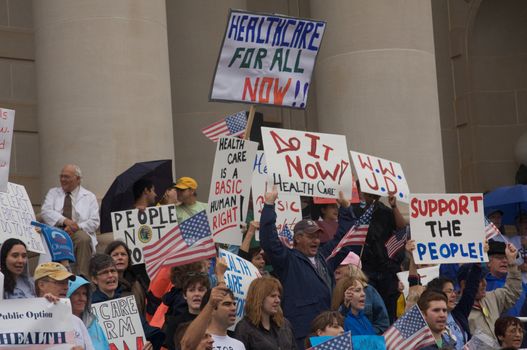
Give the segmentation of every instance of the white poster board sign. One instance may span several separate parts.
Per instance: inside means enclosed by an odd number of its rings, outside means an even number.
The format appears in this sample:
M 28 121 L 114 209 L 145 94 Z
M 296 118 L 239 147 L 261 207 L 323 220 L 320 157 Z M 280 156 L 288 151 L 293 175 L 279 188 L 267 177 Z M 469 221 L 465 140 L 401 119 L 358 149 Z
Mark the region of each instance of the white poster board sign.
M 92 310 L 97 317 L 101 326 L 104 331 L 112 350 L 142 350 L 143 346 L 146 341 L 138 309 L 136 304 L 135 297 L 133 295 L 98 303 L 92 305 Z
M 462 263 L 483 262 L 488 261 L 488 257 L 484 250 L 485 231 L 483 214 L 484 208 L 482 194 L 412 194 L 410 198 L 410 222 L 412 238 L 416 243 L 416 248 L 413 255 L 416 264 Z
M 35 216 L 31 202 L 24 186 L 12 183 L 8 183 L 8 187 L 7 192 L 0 192 L 0 244 L 10 238 L 16 238 L 22 240 L 26 245 L 29 251 L 40 253 L 45 253 L 44 243 L 42 239 L 30 222 L 35 220 Z
M 440 269 L 439 271 L 440 265 L 436 265 L 434 266 L 417 269 L 417 272 L 420 277 L 421 284 L 426 287 L 428 283 L 435 278 L 439 277 Z M 409 297 L 408 296 L 409 290 L 409 284 L 408 279 L 409 271 L 402 271 L 397 273 L 398 280 L 402 282 L 404 287 L 403 292 L 405 298 Z
M 0 192 L 7 192 L 11 153 L 13 132 L 14 132 L 14 125 L 15 111 L 8 109 L 0 108 Z
M 312 197 L 339 198 L 339 191 L 343 191 L 346 198 L 352 198 L 352 176 L 345 136 L 283 129 L 278 129 L 262 127 L 262 137 L 268 169 L 272 179 L 272 184 L 276 185 L 279 192 L 295 194 Z
M 325 28 L 325 22 L 276 15 L 245 12 L 231 9 L 221 50 L 219 56 L 213 80 L 210 98 L 212 100 L 265 104 L 304 109 L 306 105 L 312 73 Z
M 62 299 L 57 303 L 51 303 L 43 298 L 32 298 L 28 299 L 14 299 L 4 300 L 0 302 L 0 349 L 24 350 L 29 349 L 39 350 L 40 349 L 71 349 L 73 345 L 62 347 L 65 344 L 74 344 L 74 332 L 71 320 L 73 316 L 71 312 L 71 307 L 69 299 Z
M 148 207 L 143 211 L 137 209 L 133 209 L 111 213 L 113 234 L 115 239 L 124 241 L 132 252 L 131 260 L 133 264 L 137 264 L 144 263 L 143 251 L 143 247 L 158 241 L 164 235 L 178 226 L 177 222 L 176 207 L 173 205 L 162 205 L 164 206 Z
M 227 286 L 233 293 L 236 299 L 236 323 L 243 318 L 246 299 L 249 286 L 254 279 L 261 277 L 261 276 L 257 268 L 250 262 L 232 253 L 220 248 L 218 254 L 219 258 L 225 258 L 228 268 L 225 274 L 225 281 Z M 234 329 L 234 325 L 230 328 Z
M 350 151 L 351 156 L 360 184 L 361 192 L 368 193 L 387 197 L 390 193 L 394 194 L 398 201 L 408 203 L 410 194 L 406 178 L 400 164 L 389 160 L 357 152 Z
M 257 151 L 253 168 L 252 189 L 253 213 L 255 221 L 260 221 L 261 212 L 265 203 L 265 193 L 270 191 L 271 189 L 268 184 L 269 180 L 264 151 Z M 280 193 L 276 201 L 275 210 L 277 215 L 276 224 L 278 232 L 281 232 L 285 225 L 293 232 L 295 224 L 302 219 L 302 215 L 301 200 L 299 195 L 293 194 Z M 255 237 L 259 241 L 259 230 Z
M 228 244 L 241 245 L 242 237 L 240 225 L 245 219 L 248 208 L 251 185 L 253 164 L 258 146 L 257 142 L 231 137 L 222 137 L 217 143 L 216 152 L 210 188 L 207 213 L 212 234 L 215 242 Z
M 3 300 L 4 290 L 4 276 L 2 272 L 0 272 L 0 301 Z

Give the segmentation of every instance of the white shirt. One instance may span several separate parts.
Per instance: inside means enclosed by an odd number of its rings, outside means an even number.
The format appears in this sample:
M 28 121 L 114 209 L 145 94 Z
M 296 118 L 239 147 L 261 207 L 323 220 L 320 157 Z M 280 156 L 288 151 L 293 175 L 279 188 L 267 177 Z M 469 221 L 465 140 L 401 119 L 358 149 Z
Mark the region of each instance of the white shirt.
M 247 350 L 242 342 L 227 335 L 223 336 L 211 334 L 212 337 L 214 341 L 212 349 L 217 350 Z
M 91 235 L 93 248 L 95 248 L 97 241 L 95 235 L 100 223 L 98 202 L 95 195 L 81 186 L 79 186 L 71 193 L 72 205 L 72 219 L 78 223 L 80 229 Z M 66 194 L 61 187 L 50 188 L 47 194 L 41 209 L 41 214 L 45 223 L 51 226 L 61 226 L 66 218 L 62 214 Z
M 82 346 L 86 350 L 94 350 L 94 348 L 90 337 L 88 331 L 86 327 L 80 318 L 72 314 L 71 315 L 71 319 L 75 335 L 74 339 L 75 345 Z

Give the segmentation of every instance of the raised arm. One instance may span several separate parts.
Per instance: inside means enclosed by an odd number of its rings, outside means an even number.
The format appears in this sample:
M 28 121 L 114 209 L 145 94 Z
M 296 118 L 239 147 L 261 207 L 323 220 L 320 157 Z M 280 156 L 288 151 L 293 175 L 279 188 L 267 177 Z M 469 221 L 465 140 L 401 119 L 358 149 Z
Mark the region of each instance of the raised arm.
M 250 245 L 253 237 L 254 237 L 256 231 L 259 227 L 259 222 L 257 221 L 251 221 L 249 225 L 249 227 L 246 233 L 243 241 L 240 247 L 239 255 L 246 259 L 247 259 L 248 254 L 250 249 Z
M 505 254 L 508 262 L 508 272 L 505 284 L 503 288 L 499 288 L 493 291 L 495 295 L 500 314 L 513 306 L 519 299 L 522 289 L 521 273 L 516 264 L 517 249 L 510 243 L 508 243 L 505 250 Z
M 402 215 L 397 205 L 397 200 L 393 193 L 391 193 L 388 198 L 388 201 L 393 212 L 395 223 L 397 229 L 401 229 L 405 227 L 407 223 L 405 219 Z
M 288 263 L 290 251 L 288 248 L 283 245 L 278 237 L 276 226 L 276 221 L 275 202 L 278 196 L 278 195 L 275 185 L 270 192 L 265 193 L 265 203 L 261 213 L 260 224 L 260 244 L 265 253 L 266 257 L 270 262 L 274 269 L 278 271 L 282 269 Z

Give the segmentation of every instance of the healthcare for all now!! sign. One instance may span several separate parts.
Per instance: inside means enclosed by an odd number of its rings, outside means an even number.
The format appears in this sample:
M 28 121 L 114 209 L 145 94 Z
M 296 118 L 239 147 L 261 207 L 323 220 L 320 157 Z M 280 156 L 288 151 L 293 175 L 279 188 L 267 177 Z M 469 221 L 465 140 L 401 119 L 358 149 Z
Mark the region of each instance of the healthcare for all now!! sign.
M 254 13 L 236 10 L 230 10 L 227 26 L 214 77 L 210 96 L 210 100 L 230 101 L 281 106 L 304 109 L 307 103 L 307 98 L 314 66 L 326 25 L 326 22 L 277 15 Z

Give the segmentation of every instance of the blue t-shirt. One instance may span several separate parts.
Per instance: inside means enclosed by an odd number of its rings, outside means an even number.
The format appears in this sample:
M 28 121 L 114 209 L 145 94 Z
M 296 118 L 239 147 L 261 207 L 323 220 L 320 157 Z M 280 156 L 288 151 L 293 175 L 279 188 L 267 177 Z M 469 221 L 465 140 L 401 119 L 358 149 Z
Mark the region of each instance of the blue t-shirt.
M 371 323 L 368 319 L 364 314 L 362 310 L 356 315 L 353 314 L 350 309 L 350 311 L 346 317 L 344 323 L 344 327 L 345 331 L 351 331 L 351 335 L 376 335 L 375 329 L 373 327 Z

